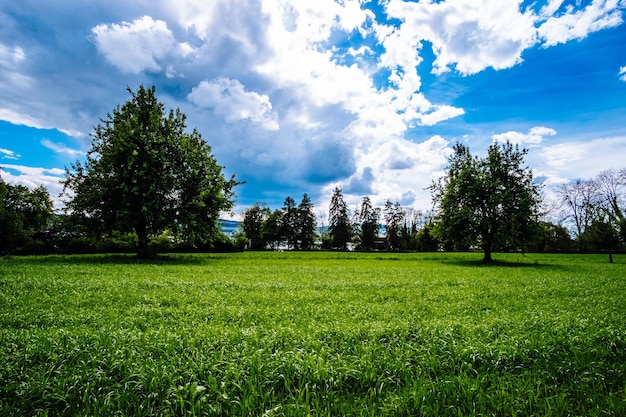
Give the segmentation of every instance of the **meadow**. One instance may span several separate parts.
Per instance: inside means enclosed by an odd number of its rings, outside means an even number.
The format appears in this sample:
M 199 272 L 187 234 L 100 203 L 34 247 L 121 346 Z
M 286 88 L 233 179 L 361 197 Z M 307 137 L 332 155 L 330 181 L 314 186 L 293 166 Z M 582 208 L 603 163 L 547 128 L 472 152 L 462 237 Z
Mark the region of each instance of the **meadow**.
M 177 254 L 149 262 L 122 255 L 16 257 L 0 259 L 0 416 L 415 416 L 626 416 L 626 257 L 618 254 L 613 265 L 602 255 L 497 254 L 495 265 L 482 265 L 481 254 L 440 253 L 422 254 L 297 252 L 250 252 L 229 254 Z

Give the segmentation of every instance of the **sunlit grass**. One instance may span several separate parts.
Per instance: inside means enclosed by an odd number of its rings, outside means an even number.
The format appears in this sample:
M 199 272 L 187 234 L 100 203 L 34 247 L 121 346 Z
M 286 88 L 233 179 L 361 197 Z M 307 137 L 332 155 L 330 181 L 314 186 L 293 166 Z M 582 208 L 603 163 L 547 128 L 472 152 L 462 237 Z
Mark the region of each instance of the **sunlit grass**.
M 329 415 L 433 415 L 556 415 L 626 415 L 626 264 L 620 256 L 612 266 L 602 256 L 498 255 L 499 265 L 484 266 L 479 254 L 437 254 L 277 253 L 265 252 L 218 255 L 173 255 L 150 263 L 123 256 L 21 257 L 0 260 L 0 415 L 129 415 Z

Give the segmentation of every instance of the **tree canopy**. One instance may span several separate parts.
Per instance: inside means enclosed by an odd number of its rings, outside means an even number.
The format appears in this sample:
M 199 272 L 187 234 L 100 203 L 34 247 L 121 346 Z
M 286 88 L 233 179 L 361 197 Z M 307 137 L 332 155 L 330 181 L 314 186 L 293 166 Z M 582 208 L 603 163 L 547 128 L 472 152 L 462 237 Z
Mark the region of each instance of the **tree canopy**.
M 53 215 L 53 204 L 46 189 L 42 185 L 32 189 L 22 185 L 13 185 L 7 184 L 0 177 L 0 252 L 11 252 L 22 249 L 36 240 L 38 234 L 43 232 L 47 227 Z
M 492 251 L 506 249 L 524 249 L 538 232 L 538 224 L 540 196 L 540 186 L 534 182 L 531 170 L 523 165 L 526 152 L 508 142 L 503 144 L 495 143 L 490 146 L 485 158 L 472 157 L 468 147 L 457 143 L 449 160 L 448 170 L 445 176 L 430 186 L 437 212 L 435 231 L 442 240 L 450 242 L 458 249 L 466 249 L 472 246 L 479 246 L 484 252 L 484 261 L 488 262 L 492 260 Z
M 96 235 L 110 234 L 114 231 L 136 232 L 138 240 L 138 253 L 143 256 L 149 255 L 148 245 L 149 238 L 160 234 L 168 229 L 178 238 L 190 246 L 210 244 L 219 232 L 218 223 L 219 213 L 232 209 L 234 194 L 233 189 L 238 183 L 233 176 L 226 180 L 209 146 L 195 129 L 190 133 L 186 133 L 186 116 L 177 109 L 166 113 L 164 104 L 157 100 L 155 87 L 147 88 L 140 86 L 137 92 L 129 91 L 131 99 L 124 104 L 115 108 L 95 129 L 92 135 L 92 147 L 84 164 L 78 161 L 67 170 L 63 185 L 69 199 L 66 203 L 68 211 L 87 225 L 90 232 Z

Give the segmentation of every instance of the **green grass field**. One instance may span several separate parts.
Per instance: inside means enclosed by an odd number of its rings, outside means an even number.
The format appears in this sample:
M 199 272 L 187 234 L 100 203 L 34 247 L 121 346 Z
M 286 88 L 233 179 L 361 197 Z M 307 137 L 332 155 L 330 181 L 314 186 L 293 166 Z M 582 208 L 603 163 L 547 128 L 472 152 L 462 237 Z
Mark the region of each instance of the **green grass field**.
M 626 415 L 626 257 L 616 256 L 616 264 L 608 264 L 607 256 L 537 255 L 496 255 L 498 265 L 481 265 L 481 254 L 423 254 L 289 253 L 268 252 L 206 255 L 173 255 L 152 263 L 128 256 L 78 256 L 20 257 L 0 259 L 0 416 L 66 415 L 102 416 L 179 415 L 234 416 L 583 416 Z

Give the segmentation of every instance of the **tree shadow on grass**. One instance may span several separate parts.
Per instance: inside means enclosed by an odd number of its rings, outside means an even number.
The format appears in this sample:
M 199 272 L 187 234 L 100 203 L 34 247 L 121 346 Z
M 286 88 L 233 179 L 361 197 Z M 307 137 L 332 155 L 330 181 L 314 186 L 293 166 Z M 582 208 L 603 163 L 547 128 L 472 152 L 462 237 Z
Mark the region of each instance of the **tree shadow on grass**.
M 543 255 L 551 255 L 548 253 L 544 254 L 540 253 L 538 258 L 533 257 L 533 253 L 527 254 L 521 254 L 517 257 L 512 253 L 502 253 L 505 259 L 499 258 L 495 255 L 494 259 L 490 262 L 484 262 L 481 256 L 473 259 L 452 257 L 440 259 L 441 263 L 453 264 L 461 266 L 483 267 L 487 268 L 492 267 L 533 268 L 539 268 L 565 270 L 576 269 L 582 264 L 594 264 L 603 265 L 624 264 L 624 258 L 619 259 L 614 257 L 614 264 L 609 264 L 608 257 L 604 259 L 604 255 L 570 254 L 553 254 L 558 257 L 540 256 Z M 570 257 L 568 258 L 557 258 L 562 255 Z
M 550 263 L 541 263 L 539 259 L 535 259 L 522 254 L 519 255 L 524 258 L 519 260 L 509 259 L 493 259 L 490 261 L 484 261 L 481 253 L 480 257 L 473 259 L 462 259 L 446 258 L 441 260 L 442 263 L 452 264 L 460 266 L 470 267 L 491 268 L 500 268 L 504 267 L 509 268 L 546 268 L 550 269 L 559 268 L 563 265 L 557 265 Z
M 50 264 L 91 264 L 136 265 L 200 265 L 205 264 L 210 260 L 225 259 L 225 254 L 211 254 L 210 258 L 202 254 L 172 254 L 162 254 L 147 258 L 140 257 L 135 254 L 108 254 L 64 255 L 51 255 L 30 257 L 16 258 L 25 260 L 29 263 Z
M 448 260 L 443 262 L 447 263 L 454 264 L 461 266 L 484 267 L 484 268 L 499 267 L 524 268 L 538 268 L 553 267 L 553 265 L 542 264 L 538 262 L 521 262 L 515 261 L 493 260 L 490 262 L 485 262 L 481 259 L 482 260 Z

